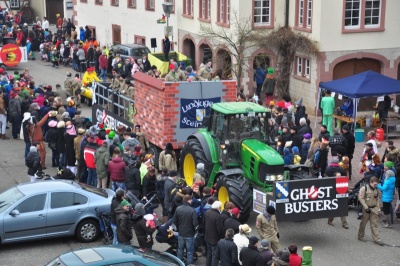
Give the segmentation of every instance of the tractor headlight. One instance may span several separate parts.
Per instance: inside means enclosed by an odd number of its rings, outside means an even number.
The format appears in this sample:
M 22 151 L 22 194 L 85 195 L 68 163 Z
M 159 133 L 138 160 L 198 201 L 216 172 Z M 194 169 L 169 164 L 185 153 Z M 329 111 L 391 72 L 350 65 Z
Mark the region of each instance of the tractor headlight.
M 278 175 L 277 177 L 277 181 L 282 181 L 284 176 L 282 175 Z
M 239 114 L 236 114 L 236 118 L 239 118 Z
M 230 144 L 229 140 L 225 140 L 225 145 L 229 145 Z
M 258 117 L 261 117 L 263 115 L 260 113 L 258 113 Z
M 221 144 L 220 147 L 221 149 L 225 149 L 225 145 L 223 144 Z
M 266 117 L 266 113 L 263 113 L 263 116 Z
M 276 175 L 271 175 L 271 179 L 269 180 L 273 181 L 276 181 Z
M 265 180 L 268 181 L 270 181 L 271 177 L 270 175 L 266 175 L 266 176 Z
M 223 150 L 223 154 L 227 154 L 227 150 Z

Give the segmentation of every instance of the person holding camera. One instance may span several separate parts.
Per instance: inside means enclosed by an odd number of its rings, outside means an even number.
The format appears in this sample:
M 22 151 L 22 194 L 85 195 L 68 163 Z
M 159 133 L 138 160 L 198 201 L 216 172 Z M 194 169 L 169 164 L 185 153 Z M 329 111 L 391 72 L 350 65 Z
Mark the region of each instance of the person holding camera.
M 380 238 L 378 231 L 378 227 L 379 215 L 378 217 L 379 209 L 379 195 L 377 187 L 378 183 L 378 178 L 374 176 L 370 178 L 369 184 L 362 186 L 359 192 L 358 198 L 362 206 L 362 212 L 363 214 L 359 229 L 358 236 L 358 240 L 365 242 L 367 241 L 364 239 L 365 231 L 365 226 L 369 221 L 371 225 L 371 231 L 372 237 L 375 243 L 381 246 L 384 245 Z

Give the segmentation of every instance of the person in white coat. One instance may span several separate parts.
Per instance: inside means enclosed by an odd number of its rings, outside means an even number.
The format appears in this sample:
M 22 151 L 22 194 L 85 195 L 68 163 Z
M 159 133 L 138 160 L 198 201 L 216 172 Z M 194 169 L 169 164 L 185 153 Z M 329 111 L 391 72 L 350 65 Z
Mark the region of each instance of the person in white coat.
M 238 255 L 239 255 L 242 248 L 247 247 L 248 247 L 249 241 L 249 233 L 253 230 L 246 224 L 244 224 L 239 226 L 239 233 L 235 234 L 233 240 L 233 241 L 236 245 L 238 249 Z M 240 260 L 240 256 L 238 259 L 240 264 L 242 265 L 242 263 Z

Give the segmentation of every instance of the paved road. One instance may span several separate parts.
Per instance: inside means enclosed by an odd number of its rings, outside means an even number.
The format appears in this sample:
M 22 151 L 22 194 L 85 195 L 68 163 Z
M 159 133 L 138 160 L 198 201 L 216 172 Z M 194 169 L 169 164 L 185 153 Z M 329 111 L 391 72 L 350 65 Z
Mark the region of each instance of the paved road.
M 382 240 L 389 245 L 382 247 L 373 244 L 368 227 L 366 233 L 367 243 L 362 243 L 357 240 L 358 223 L 356 211 L 350 210 L 348 220 L 350 228 L 347 230 L 341 227 L 339 218 L 334 221 L 335 225 L 330 227 L 325 219 L 296 222 L 279 222 L 281 245 L 285 247 L 293 243 L 297 244 L 300 248 L 304 246 L 310 246 L 314 247 L 313 259 L 314 265 L 332 266 L 337 265 L 400 265 L 400 221 L 395 218 L 395 225 L 390 229 L 385 229 L 379 226 Z M 72 237 L 5 245 L 0 246 L 0 265 L 42 265 L 61 253 L 85 247 L 101 245 L 101 241 L 84 245 Z M 6 141 L 0 140 L 0 192 L 18 183 L 27 182 L 26 170 L 23 157 L 24 144 L 22 140 L 17 141 L 11 140 Z M 62 84 L 65 77 L 65 72 L 72 70 L 61 68 L 57 69 L 51 68 L 49 63 L 37 61 L 30 61 L 18 68 L 21 72 L 23 68 L 28 67 L 37 84 L 41 83 L 52 84 L 54 89 L 56 83 Z M 255 226 L 255 216 L 254 212 L 247 223 L 253 228 L 252 235 L 256 235 Z M 362 144 L 357 143 L 355 159 L 361 154 Z M 165 250 L 167 246 L 156 243 L 155 250 Z M 205 258 L 201 258 L 195 265 L 205 265 Z M 360 177 L 356 174 L 352 181 L 354 184 Z M 83 113 L 90 114 L 89 108 L 84 108 Z M 55 174 L 55 169 L 49 168 L 48 173 Z M 395 140 L 395 146 L 400 147 L 400 140 Z M 47 162 L 50 162 L 49 151 Z

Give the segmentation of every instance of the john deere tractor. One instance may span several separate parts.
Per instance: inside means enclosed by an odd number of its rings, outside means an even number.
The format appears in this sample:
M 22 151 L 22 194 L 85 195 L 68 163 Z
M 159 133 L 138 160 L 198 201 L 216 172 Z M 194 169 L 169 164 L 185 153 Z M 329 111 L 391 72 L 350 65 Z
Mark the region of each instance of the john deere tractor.
M 277 151 L 269 146 L 269 133 L 268 120 L 271 116 L 269 110 L 257 104 L 246 102 L 226 102 L 213 104 L 209 117 L 205 117 L 202 124 L 204 128 L 189 136 L 181 152 L 181 173 L 188 185 L 193 185 L 193 177 L 198 163 L 204 163 L 205 167 L 207 186 L 216 188 L 218 200 L 224 203 L 231 200 L 241 211 L 240 221 L 244 222 L 249 218 L 252 208 L 252 188 L 256 187 L 267 192 L 271 192 L 273 187 L 273 181 L 283 179 L 284 171 L 284 164 L 283 159 Z

